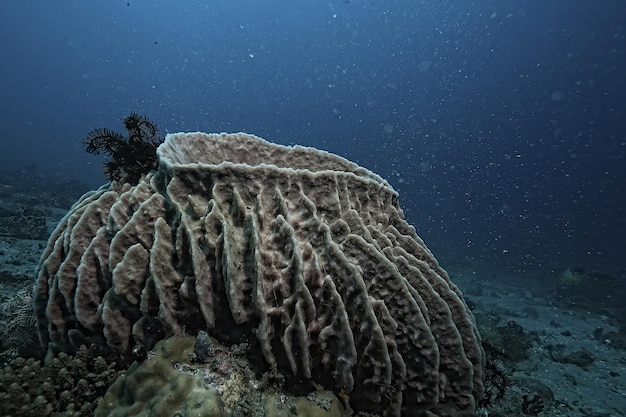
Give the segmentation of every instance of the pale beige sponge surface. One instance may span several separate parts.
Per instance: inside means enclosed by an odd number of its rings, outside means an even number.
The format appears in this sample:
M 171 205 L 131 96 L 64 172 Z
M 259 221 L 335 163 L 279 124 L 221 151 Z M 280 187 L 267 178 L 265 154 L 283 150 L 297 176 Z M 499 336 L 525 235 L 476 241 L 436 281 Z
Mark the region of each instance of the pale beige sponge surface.
M 108 346 L 126 357 L 139 346 L 149 349 L 167 336 L 205 331 L 223 343 L 251 343 L 261 362 L 300 384 L 307 381 L 334 392 L 354 410 L 388 416 L 472 416 L 483 390 L 484 355 L 474 319 L 461 294 L 412 227 L 405 221 L 395 190 L 381 177 L 339 156 L 313 148 L 280 146 L 248 134 L 177 133 L 168 135 L 157 151 L 159 166 L 136 185 L 112 183 L 81 197 L 53 232 L 39 266 L 35 301 L 41 341 L 51 356 L 60 351 L 75 351 L 80 344 L 95 343 Z

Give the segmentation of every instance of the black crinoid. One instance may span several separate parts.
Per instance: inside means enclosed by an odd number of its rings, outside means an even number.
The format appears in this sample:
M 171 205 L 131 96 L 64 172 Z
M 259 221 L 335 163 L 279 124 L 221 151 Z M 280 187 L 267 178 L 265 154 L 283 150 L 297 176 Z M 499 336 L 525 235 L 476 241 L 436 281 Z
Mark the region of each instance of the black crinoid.
M 484 382 L 485 388 L 483 396 L 479 401 L 479 406 L 485 408 L 491 408 L 496 403 L 503 399 L 505 395 L 512 383 L 510 378 L 506 371 L 496 362 L 496 358 L 502 358 L 504 353 L 497 348 L 491 343 L 483 341 L 483 346 L 487 358 L 485 367 Z
M 142 176 L 157 168 L 157 162 L 156 149 L 164 140 L 157 135 L 157 127 L 146 117 L 133 112 L 123 120 L 128 136 L 104 128 L 100 128 L 90 131 L 83 143 L 86 147 L 86 151 L 96 155 L 102 152 L 107 154 L 111 157 L 104 164 L 105 174 L 110 181 L 128 182 L 134 185 L 138 183 Z

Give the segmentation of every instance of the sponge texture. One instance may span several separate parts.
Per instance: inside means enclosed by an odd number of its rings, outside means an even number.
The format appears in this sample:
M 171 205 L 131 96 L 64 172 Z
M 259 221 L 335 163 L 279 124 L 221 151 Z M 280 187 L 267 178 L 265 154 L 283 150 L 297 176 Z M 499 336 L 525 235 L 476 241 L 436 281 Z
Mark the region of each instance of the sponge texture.
M 166 336 L 203 330 L 225 343 L 251 342 L 266 365 L 297 380 L 309 380 L 346 398 L 354 410 L 394 416 L 471 416 L 482 391 L 484 357 L 474 319 L 456 286 L 403 217 L 395 190 L 381 177 L 341 157 L 312 148 L 280 146 L 248 134 L 171 133 L 157 151 L 159 166 L 136 185 L 113 183 L 83 197 L 72 208 L 52 235 L 39 265 L 36 300 L 40 338 L 51 356 L 58 351 L 71 351 L 85 341 L 108 345 L 126 356 L 137 344 L 149 349 Z

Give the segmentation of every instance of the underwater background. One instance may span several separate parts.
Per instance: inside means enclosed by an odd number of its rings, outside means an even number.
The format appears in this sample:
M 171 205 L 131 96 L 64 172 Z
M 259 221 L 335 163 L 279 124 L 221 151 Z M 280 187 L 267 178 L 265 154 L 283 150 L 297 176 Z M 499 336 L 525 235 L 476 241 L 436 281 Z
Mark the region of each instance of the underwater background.
M 582 0 L 535 2 L 503 1 L 258 1 L 210 1 L 5 2 L 0 6 L 3 61 L 0 72 L 2 143 L 0 166 L 5 169 L 29 166 L 58 179 L 80 179 L 92 188 L 104 182 L 99 160 L 84 152 L 81 141 L 89 130 L 99 127 L 119 128 L 121 119 L 133 111 L 149 116 L 162 131 L 245 131 L 282 144 L 302 144 L 335 152 L 384 176 L 399 191 L 405 214 L 440 259 L 478 259 L 519 270 L 542 268 L 560 270 L 571 264 L 624 273 L 626 142 L 624 125 L 626 101 L 624 3 L 619 0 L 603 1 L 601 5 Z
M 625 376 L 624 310 L 622 304 L 626 272 L 626 4 L 621 0 L 571 0 L 539 1 L 485 0 L 468 1 L 360 0 L 72 1 L 50 2 L 27 0 L 0 4 L 0 126 L 0 235 L 3 239 L 0 275 L 5 283 L 16 277 L 34 278 L 34 267 L 52 226 L 79 195 L 106 182 L 100 158 L 86 153 L 82 142 L 91 129 L 103 127 L 122 131 L 122 119 L 133 112 L 150 117 L 162 134 L 181 131 L 248 132 L 277 143 L 312 146 L 336 153 L 381 175 L 397 189 L 406 218 L 455 281 L 477 305 L 494 307 L 484 297 L 501 299 L 499 313 L 539 332 L 544 324 L 532 312 L 511 314 L 520 293 L 501 291 L 504 285 L 513 285 L 546 309 L 545 324 L 554 328 L 550 314 L 557 298 L 578 309 L 591 342 L 613 340 L 614 366 Z M 28 219 L 28 201 L 43 202 L 58 209 L 50 219 L 29 228 L 14 215 L 17 206 Z M 563 365 L 563 342 L 541 343 L 544 358 Z M 18 240 L 30 242 L 20 250 L 32 257 L 32 263 L 7 261 Z M 625 391 L 598 391 L 590 396 L 624 398 Z M 560 293 L 544 304 L 534 297 L 553 289 Z M 579 297 L 592 287 L 598 290 L 586 304 Z M 494 287 L 477 289 L 474 277 Z M 616 408 L 604 415 L 624 415 Z M 607 328 L 619 335 L 605 338 Z

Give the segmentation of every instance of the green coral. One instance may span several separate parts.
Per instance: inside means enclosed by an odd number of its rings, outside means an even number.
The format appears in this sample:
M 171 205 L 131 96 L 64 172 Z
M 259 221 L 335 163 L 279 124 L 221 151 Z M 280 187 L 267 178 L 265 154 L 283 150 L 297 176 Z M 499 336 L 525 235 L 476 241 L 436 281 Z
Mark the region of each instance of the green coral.
M 580 272 L 568 268 L 567 270 L 560 274 L 559 278 L 559 282 L 562 287 L 567 288 L 571 288 L 579 286 L 583 280 L 584 274 Z
M 205 388 L 201 379 L 190 373 L 180 372 L 174 366 L 189 361 L 189 356 L 193 350 L 194 338 L 175 337 L 168 339 L 170 343 L 160 343 L 155 347 L 153 356 L 141 364 L 135 363 L 128 370 L 125 375 L 121 377 L 112 385 L 103 398 L 96 410 L 95 417 L 132 416 L 163 416 L 214 417 L 223 416 L 220 412 L 222 405 L 216 387 Z
M 284 386 L 277 382 L 280 378 L 266 376 L 258 378 L 238 346 L 225 347 L 212 339 L 211 346 L 211 358 L 205 362 L 193 361 L 196 338 L 188 336 L 174 336 L 158 343 L 148 358 L 141 364 L 135 364 L 111 386 L 96 410 L 95 417 L 169 417 L 173 416 L 182 417 L 286 417 L 291 416 L 328 417 L 347 417 L 347 413 L 335 395 L 328 391 L 311 392 L 307 397 L 290 395 Z

